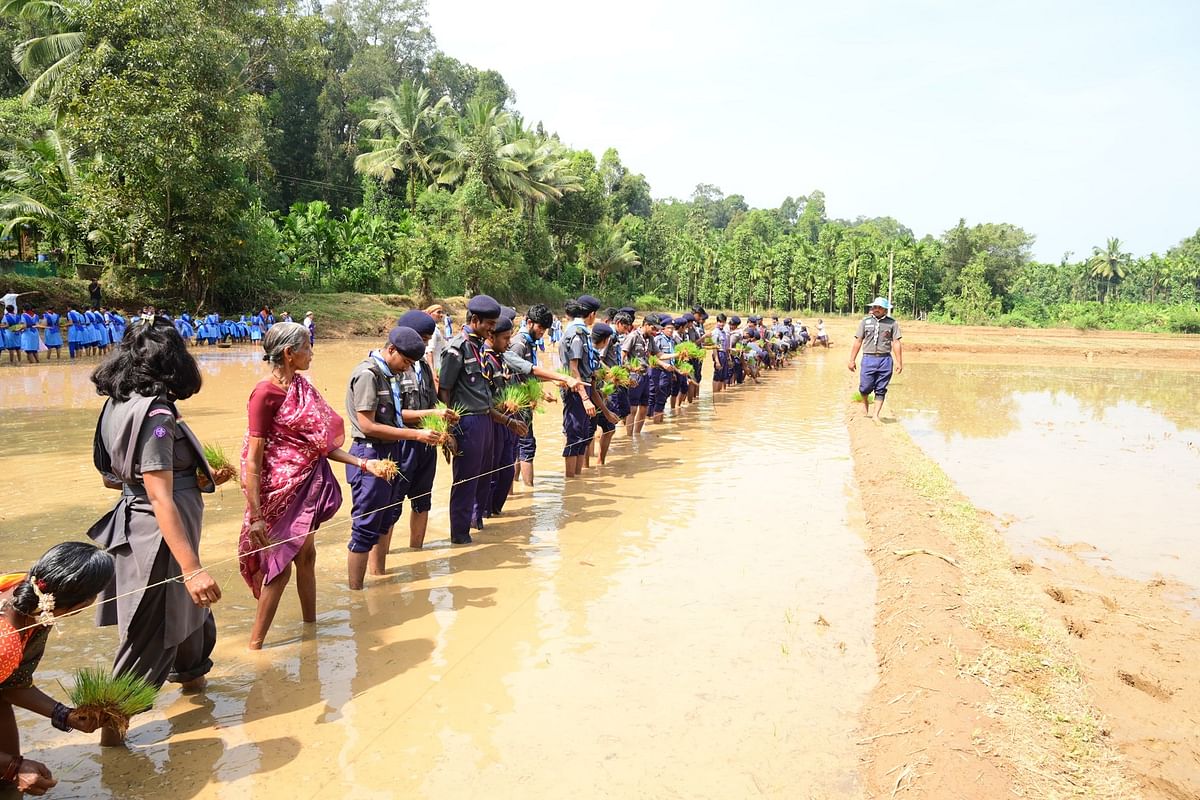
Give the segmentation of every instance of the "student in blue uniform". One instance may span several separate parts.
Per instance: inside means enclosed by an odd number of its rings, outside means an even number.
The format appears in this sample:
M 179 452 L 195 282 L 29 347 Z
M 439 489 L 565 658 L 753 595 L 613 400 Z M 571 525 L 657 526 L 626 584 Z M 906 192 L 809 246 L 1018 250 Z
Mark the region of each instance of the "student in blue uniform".
M 625 365 L 624 343 L 633 331 L 633 311 L 621 308 L 614 317 L 614 324 L 615 332 L 610 347 L 615 364 Z M 626 387 L 618 387 L 609 398 L 609 406 L 619 421 L 625 425 L 627 433 L 632 433 L 633 422 L 629 397 L 630 388 Z
M 390 332 L 385 347 L 371 352 L 351 373 L 346 399 L 353 444 L 349 453 L 361 461 L 392 459 L 398 466 L 402 460 L 400 441 L 413 441 L 431 445 L 438 440 L 434 431 L 413 427 L 406 427 L 402 420 L 402 396 L 400 376 L 424 355 L 425 344 L 412 328 L 396 326 Z M 391 480 L 379 477 L 354 465 L 347 465 L 347 478 L 352 490 L 353 505 L 351 534 L 348 546 L 347 566 L 349 589 L 361 590 L 370 559 L 383 574 L 386 564 L 387 544 L 373 552 L 401 515 L 403 499 L 407 492 L 407 477 L 402 473 Z
M 596 427 L 600 431 L 598 451 L 598 464 L 605 465 L 608 452 L 620 417 L 612 408 L 612 401 L 615 396 L 615 392 L 606 399 L 601 395 L 597 414 L 593 417 Z M 609 367 L 618 365 L 620 361 L 619 349 L 615 345 L 615 331 L 608 323 L 599 322 L 592 325 L 592 346 L 596 352 L 599 365 Z
M 493 422 L 493 456 L 491 464 L 487 469 L 490 473 L 485 479 L 490 486 L 484 496 L 484 518 L 501 515 L 513 484 L 516 453 L 517 434 L 506 418 L 505 422 Z M 512 371 L 504 357 L 510 343 L 514 328 L 515 309 L 504 307 L 495 327 L 486 339 L 483 357 L 490 359 L 493 378 L 493 397 L 498 398 L 506 386 L 517 383 L 522 379 Z M 528 429 L 522 421 L 522 433 L 527 435 Z
M 580 383 L 577 379 L 565 376 L 541 365 L 539 351 L 544 351 L 544 338 L 552 327 L 554 316 L 548 307 L 536 303 L 527 310 L 524 324 L 511 340 L 503 359 L 510 370 L 522 379 L 534 378 L 557 383 L 570 391 L 576 389 Z M 526 411 L 520 416 L 527 428 L 526 435 L 517 437 L 514 481 L 517 476 L 526 487 L 532 487 L 534 478 L 533 463 L 537 446 L 533 424 L 533 411 Z M 554 395 L 544 391 L 543 397 L 548 401 L 553 401 Z
M 24 327 L 20 334 L 20 350 L 24 352 L 27 363 L 40 363 L 38 352 L 41 342 L 38 326 L 40 319 L 39 315 L 33 310 L 27 309 L 20 314 L 20 322 Z
M 69 357 L 73 359 L 86 348 L 85 319 L 82 313 L 73 306 L 68 306 L 67 314 L 70 325 L 68 329 L 68 343 Z
M 399 442 L 400 456 L 399 468 L 406 480 L 406 490 L 409 503 L 409 546 L 415 549 L 422 549 L 427 529 L 438 456 L 437 447 L 420 441 L 407 440 Z M 437 394 L 432 367 L 422 358 L 401 374 L 402 420 L 407 427 L 418 427 L 423 417 L 437 413 L 452 426 L 458 422 L 458 418 L 450 408 L 437 408 Z M 433 317 L 424 311 L 412 310 L 399 317 L 398 325 L 413 329 L 421 338 L 427 349 L 438 325 Z M 368 569 L 373 574 L 383 574 L 383 561 L 376 562 L 374 552 Z M 392 537 L 390 530 L 380 541 L 378 548 L 386 554 Z
M 576 390 L 564 392 L 563 429 L 565 442 L 563 451 L 565 476 L 571 478 L 579 475 L 586 462 L 589 444 L 594 430 L 593 418 L 602 402 L 593 385 L 593 374 L 599 363 L 597 354 L 592 344 L 590 328 L 601 305 L 597 299 L 588 294 L 566 304 L 566 312 L 571 321 L 564 327 L 560 344 L 560 360 L 571 376 L 582 383 Z
M 471 543 L 470 528 L 483 528 L 482 502 L 489 487 L 480 477 L 483 464 L 491 462 L 493 449 L 493 418 L 499 416 L 492 407 L 491 378 L 482 359 L 485 338 L 495 326 L 500 314 L 500 304 L 487 295 L 477 295 L 468 302 L 466 323 L 447 345 L 440 366 L 439 399 L 453 409 L 461 409 L 464 413 L 454 431 L 458 451 L 453 460 L 453 484 L 451 488 L 449 508 L 451 542 L 457 544 Z
M 51 353 L 55 354 L 57 360 L 61 360 L 61 350 L 63 343 L 63 339 L 60 325 L 61 315 L 48 307 L 43 314 L 46 326 L 44 334 L 44 339 L 47 350 Z
M 15 305 L 5 305 L 4 313 L 0 320 L 3 324 L 3 328 L 0 332 L 0 336 L 4 350 L 8 352 L 10 363 L 19 363 L 21 350 L 20 335 L 15 329 L 20 323 L 20 316 L 16 312 Z
M 641 433 L 648 415 L 652 380 L 647 364 L 650 355 L 655 354 L 653 339 L 657 331 L 657 320 L 652 314 L 645 314 L 641 327 L 631 330 L 621 345 L 622 354 L 624 363 L 629 364 L 634 358 L 642 365 L 639 371 L 631 368 L 631 377 L 637 381 L 629 390 L 628 399 L 631 408 L 627 425 L 627 429 L 630 436 Z
M 655 424 L 663 423 L 666 405 L 673 395 L 675 383 L 675 371 L 672 364 L 674 357 L 674 317 L 660 317 L 660 328 L 654 339 L 656 354 L 659 365 L 651 370 L 652 382 L 652 393 L 650 415 Z
M 717 322 L 712 335 L 714 349 L 712 354 L 713 364 L 713 371 L 712 388 L 714 394 L 720 393 L 724 388 L 729 376 L 729 356 L 730 342 L 729 333 L 726 329 L 727 317 L 724 313 L 718 313 Z

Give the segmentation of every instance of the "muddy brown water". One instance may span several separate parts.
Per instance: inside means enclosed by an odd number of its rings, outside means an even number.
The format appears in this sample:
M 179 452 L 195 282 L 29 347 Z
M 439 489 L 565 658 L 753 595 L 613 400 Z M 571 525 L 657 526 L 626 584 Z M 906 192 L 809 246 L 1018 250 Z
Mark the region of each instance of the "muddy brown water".
M 192 698 L 166 687 L 155 710 L 134 720 L 127 749 L 100 750 L 93 735 L 57 733 L 44 720 L 19 712 L 25 754 L 46 761 L 62 781 L 52 796 L 99 798 L 284 797 L 650 797 L 857 797 L 857 715 L 874 681 L 874 575 L 858 534 L 857 501 L 843 416 L 849 382 L 841 354 L 809 353 L 759 387 L 704 400 L 637 443 L 618 438 L 610 465 L 564 487 L 559 471 L 562 436 L 556 409 L 537 418 L 539 475 L 535 492 L 516 496 L 470 547 L 450 547 L 446 540 L 448 468 L 439 469 L 428 543 L 420 553 L 399 546 L 407 522 L 401 522 L 387 574 L 353 595 L 345 588 L 344 559 L 350 502 L 318 535 L 319 620 L 307 631 L 289 592 L 261 654 L 244 649 L 255 604 L 232 562 L 243 500 L 235 485 L 208 496 L 202 555 L 225 592 L 216 612 L 220 635 L 208 692 Z M 0 516 L 4 571 L 23 569 L 51 544 L 80 534 L 114 502 L 90 467 L 90 440 L 100 403 L 87 380 L 90 364 L 0 370 L 0 473 L 7 503 Z M 263 366 L 252 349 L 198 350 L 206 386 L 180 409 L 201 438 L 237 452 L 245 424 L 245 401 Z M 110 662 L 114 634 L 76 617 L 53 636 L 37 682 L 55 696 L 74 668 Z M 370 342 L 318 343 L 312 378 L 327 399 L 340 408 L 346 376 Z
M 1133 578 L 1173 577 L 1200 589 L 1200 523 L 1193 512 L 1200 504 L 1200 371 L 1082 367 L 912 363 L 907 368 L 888 402 L 915 440 L 937 462 L 976 505 L 998 515 L 1015 550 L 1045 556 L 1044 539 L 1069 545 L 1079 556 Z

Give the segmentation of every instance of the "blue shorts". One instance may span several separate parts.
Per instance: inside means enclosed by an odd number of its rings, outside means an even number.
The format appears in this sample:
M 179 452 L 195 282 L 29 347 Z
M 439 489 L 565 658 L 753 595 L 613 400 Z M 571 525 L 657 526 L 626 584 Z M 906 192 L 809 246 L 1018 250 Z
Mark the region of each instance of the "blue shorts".
M 669 398 L 673 394 L 674 385 L 673 380 L 674 374 L 660 368 L 655 368 L 650 371 L 649 376 L 652 384 L 649 414 L 655 415 L 663 413 Z
M 347 479 L 352 491 L 352 527 L 348 548 L 351 552 L 362 553 L 369 552 L 384 534 L 399 520 L 402 510 L 402 500 L 407 490 L 407 482 L 403 476 L 398 476 L 391 482 L 377 477 L 352 465 L 347 465 Z M 390 458 L 400 462 L 398 443 L 380 443 L 354 442 L 348 453 L 362 459 Z
M 702 382 L 704 359 L 698 359 L 692 362 L 694 366 L 694 379 L 698 384 Z
M 536 454 L 537 443 L 534 433 L 534 423 L 531 415 L 525 414 L 523 418 L 528 427 L 528 434 L 523 437 L 518 437 L 516 449 L 516 460 L 523 462 L 533 462 Z
M 627 394 L 627 401 L 630 407 L 645 407 L 649 405 L 649 394 L 650 380 L 647 374 L 639 374 L 638 381 L 634 386 L 629 388 Z
M 405 496 L 409 498 L 410 510 L 415 513 L 429 512 L 432 502 L 432 489 L 435 477 L 439 448 L 412 441 L 399 442 L 399 469 L 407 484 Z
M 859 392 L 864 396 L 873 391 L 876 397 L 880 399 L 884 398 L 893 372 L 893 364 L 891 355 L 880 356 L 870 355 L 864 355 L 861 362 Z
M 623 387 L 616 390 L 610 399 L 609 404 L 610 409 L 620 418 L 625 418 L 631 411 L 631 405 L 629 397 L 629 388 Z
M 563 430 L 565 443 L 562 455 L 566 457 L 579 456 L 586 454 L 594 429 L 594 424 L 585 411 L 582 400 L 576 392 L 566 392 L 564 397 L 563 418 Z
M 603 432 L 607 433 L 615 430 L 617 424 L 609 422 L 602 412 L 598 410 L 597 414 L 593 417 L 596 427 Z M 613 410 L 611 397 L 605 402 L 611 412 Z

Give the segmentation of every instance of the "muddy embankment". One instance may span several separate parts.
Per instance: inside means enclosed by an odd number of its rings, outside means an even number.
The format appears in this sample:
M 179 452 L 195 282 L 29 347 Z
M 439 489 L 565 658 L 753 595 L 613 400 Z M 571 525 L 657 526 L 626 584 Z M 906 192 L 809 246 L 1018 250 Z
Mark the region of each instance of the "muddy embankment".
M 866 796 L 943 798 L 1058 797 L 1179 799 L 1200 797 L 1200 670 L 1190 655 L 1200 634 L 1200 622 L 1185 609 L 1198 607 L 1195 591 L 1160 579 L 1142 583 L 1103 572 L 1075 557 L 1076 548 L 1061 548 L 1064 557 L 1044 564 L 1012 559 L 996 519 L 974 508 L 894 420 L 867 421 L 855 407 L 846 418 L 867 523 L 867 549 L 878 575 L 875 635 L 880 679 L 866 706 L 860 743 Z

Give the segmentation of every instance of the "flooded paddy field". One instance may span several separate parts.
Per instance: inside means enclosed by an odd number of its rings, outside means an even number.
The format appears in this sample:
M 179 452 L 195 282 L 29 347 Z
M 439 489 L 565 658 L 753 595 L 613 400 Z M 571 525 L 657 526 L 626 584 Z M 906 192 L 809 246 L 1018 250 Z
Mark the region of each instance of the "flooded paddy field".
M 874 569 L 863 551 L 861 512 L 843 416 L 848 381 L 842 353 L 810 353 L 760 387 L 710 397 L 635 443 L 618 437 L 609 464 L 564 487 L 558 455 L 562 440 L 557 409 L 536 418 L 539 474 L 534 492 L 515 496 L 469 547 L 450 547 L 445 539 L 449 470 L 440 466 L 425 551 L 394 546 L 388 573 L 353 595 L 344 585 L 349 503 L 318 534 L 319 622 L 306 630 L 293 595 L 287 593 L 263 652 L 245 650 L 255 604 L 233 561 L 243 498 L 232 484 L 207 497 L 202 553 L 225 595 L 215 610 L 219 635 L 208 691 L 190 698 L 167 687 L 155 710 L 134 720 L 127 749 L 101 750 L 92 735 L 56 733 L 45 720 L 19 712 L 24 751 L 57 772 L 59 798 L 260 797 L 579 797 L 861 797 L 859 715 L 876 679 Z M 0 470 L 9 502 L 0 514 L 5 569 L 22 569 L 56 541 L 77 537 L 115 501 L 91 468 L 91 439 L 100 403 L 87 379 L 91 364 L 5 369 L 0 377 Z M 239 452 L 248 393 L 263 372 L 254 349 L 197 350 L 206 386 L 180 409 L 201 439 Z M 79 666 L 110 663 L 114 633 L 76 617 L 52 637 L 37 683 L 52 693 Z M 312 382 L 339 408 L 348 374 L 372 342 L 318 342 Z
M 1048 542 L 1072 547 L 1082 556 L 1133 578 L 1171 577 L 1200 590 L 1200 522 L 1184 511 L 1200 507 L 1200 403 L 1200 371 L 967 363 L 918 363 L 904 375 L 904 391 L 897 391 L 893 408 L 914 440 L 934 458 L 974 503 L 999 517 L 1015 552 L 1045 557 Z
M 941 504 L 925 511 L 913 504 L 908 513 L 916 530 L 927 517 L 964 521 L 962 507 L 980 508 L 975 536 L 997 540 L 965 558 L 964 572 L 987 551 L 986 567 L 964 577 L 963 595 L 979 597 L 965 627 L 939 630 L 959 643 L 984 633 L 969 673 L 990 684 L 993 703 L 1011 717 L 1056 701 L 1068 714 L 1046 713 L 1043 736 L 1026 740 L 1018 733 L 997 738 L 1011 748 L 1009 781 L 1039 788 L 1048 796 L 1075 789 L 1090 797 L 1200 797 L 1200 676 L 1193 655 L 1200 628 L 1200 526 L 1193 513 L 1200 499 L 1200 338 L 1163 336 L 994 331 L 965 331 L 965 348 L 955 351 L 952 331 L 909 351 L 906 368 L 887 403 L 902 424 L 859 431 L 859 438 L 902 452 L 901 427 L 924 453 L 966 498 L 934 492 Z M 1047 743 L 1075 741 L 1057 771 L 1045 769 Z M 946 571 L 925 565 L 927 586 L 948 585 Z M 961 555 L 981 546 L 977 537 L 947 546 Z M 881 577 L 880 603 L 890 602 L 890 584 Z M 876 624 L 883 649 L 892 635 Z M 1062 684 L 1053 690 L 1045 683 L 1056 674 Z M 922 495 L 925 477 L 910 477 Z M 1104 754 L 1110 742 L 1116 761 Z

